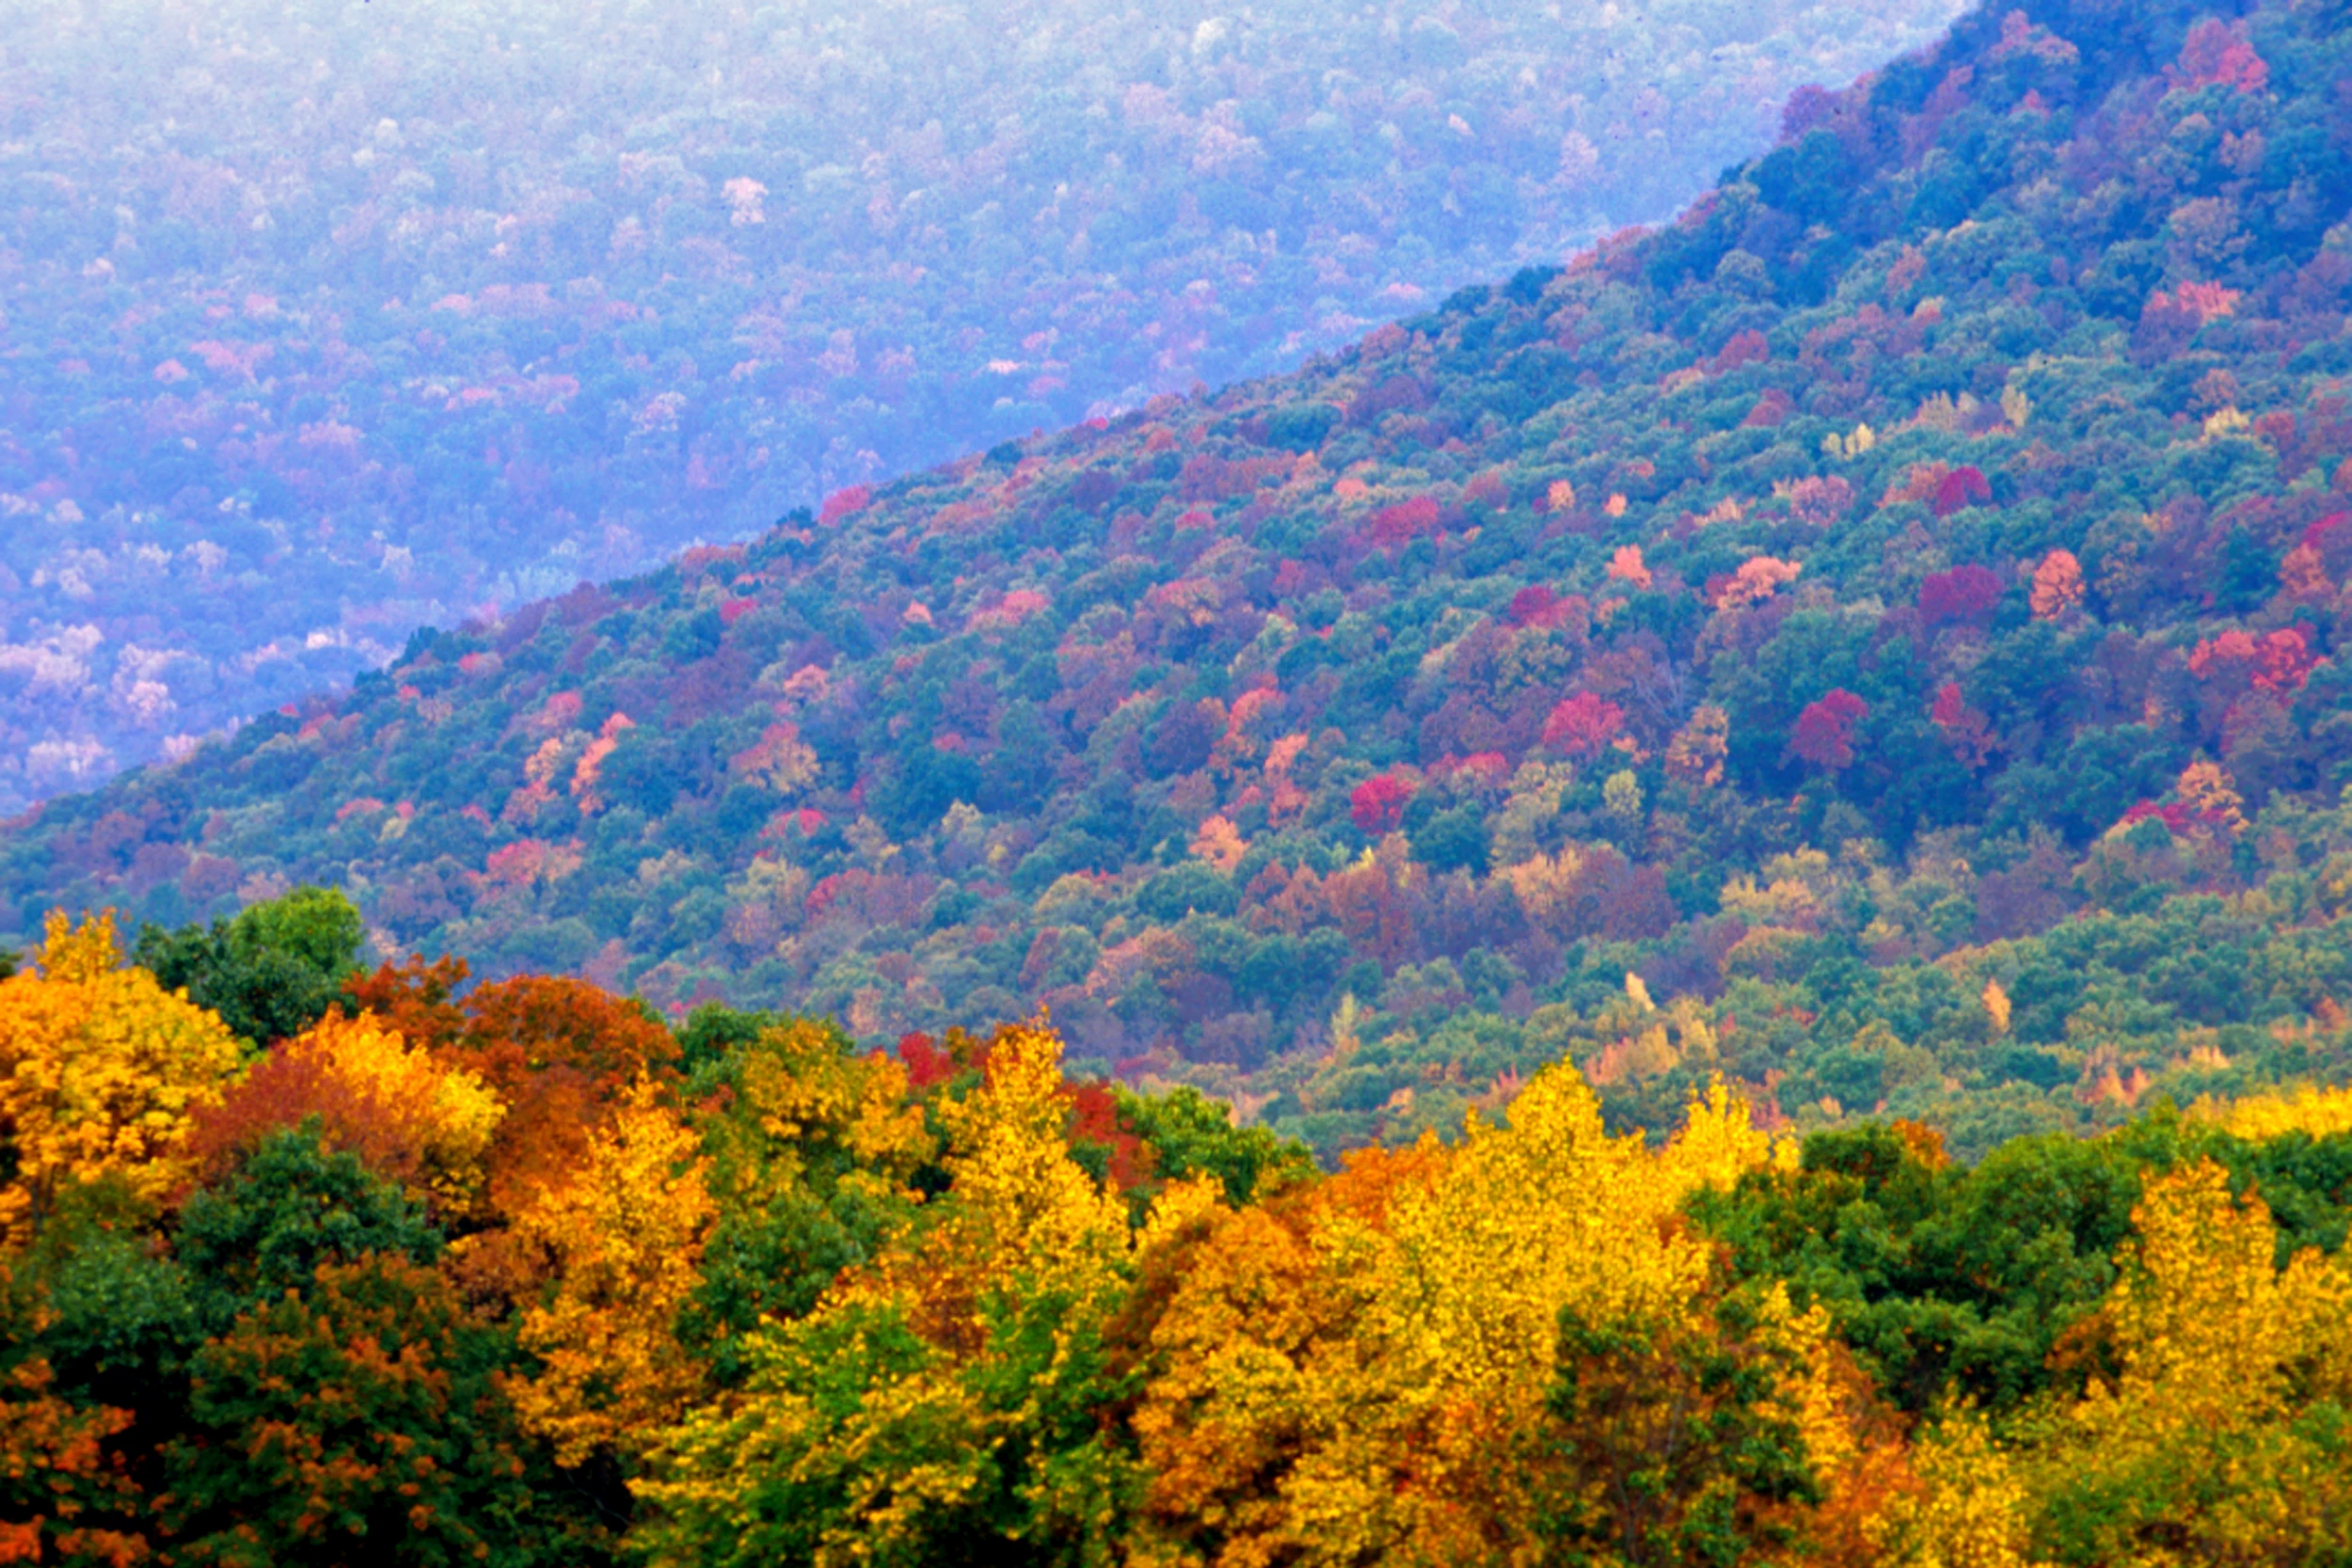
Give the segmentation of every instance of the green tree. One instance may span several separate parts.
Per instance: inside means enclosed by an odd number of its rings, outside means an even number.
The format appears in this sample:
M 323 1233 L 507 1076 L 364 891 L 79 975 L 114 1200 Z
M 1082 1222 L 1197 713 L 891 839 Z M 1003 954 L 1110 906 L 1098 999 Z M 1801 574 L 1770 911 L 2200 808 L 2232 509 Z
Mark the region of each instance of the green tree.
M 204 927 L 192 924 L 170 931 L 151 924 L 142 927 L 133 957 L 168 990 L 185 990 L 191 1001 L 218 1014 L 238 1037 L 262 1045 L 286 1038 L 313 1024 L 339 1000 L 344 981 L 358 972 L 358 957 L 365 932 L 360 914 L 342 890 L 305 886 Z
M 206 1325 L 216 1331 L 239 1314 L 305 1289 L 322 1265 L 347 1263 L 370 1254 L 399 1255 L 425 1264 L 437 1259 L 443 1242 L 421 1208 L 348 1151 L 327 1152 L 315 1118 L 300 1127 L 271 1132 L 230 1178 L 192 1196 L 183 1212 L 176 1252 L 187 1270 Z
M 1572 1307 L 1561 1313 L 1558 1373 L 1548 1402 L 1563 1482 L 1537 1530 L 1565 1565 L 1730 1565 L 1742 1560 L 1753 1546 L 1783 1544 L 1788 1533 L 1772 1522 L 1774 1505 L 1820 1499 L 1801 1429 L 1779 1391 L 1799 1370 L 1795 1357 L 1750 1321 L 1736 1301 L 1725 1300 L 1708 1312 L 1604 1323 L 1588 1321 Z
M 180 1561 L 249 1568 L 281 1564 L 515 1564 L 578 1560 L 596 1550 L 595 1532 L 566 1514 L 543 1450 L 524 1436 L 506 1394 L 507 1378 L 522 1369 L 510 1328 L 474 1318 L 437 1272 L 395 1253 L 368 1252 L 351 1262 L 322 1264 L 304 1288 L 249 1307 L 193 1360 L 188 1434 L 169 1446 L 164 1517 Z

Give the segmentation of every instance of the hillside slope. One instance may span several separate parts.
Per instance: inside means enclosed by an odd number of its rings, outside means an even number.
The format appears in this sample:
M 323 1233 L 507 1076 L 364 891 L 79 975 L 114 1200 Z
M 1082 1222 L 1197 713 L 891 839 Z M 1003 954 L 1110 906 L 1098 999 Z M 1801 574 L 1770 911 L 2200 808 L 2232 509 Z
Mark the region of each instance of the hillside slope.
M 1287 369 L 1464 282 L 1563 255 L 1626 221 L 1665 218 L 1726 163 L 1768 143 L 1784 96 L 1804 81 L 1839 81 L 1934 34 L 1959 3 L 1661 0 L 1646 5 L 1269 0 L 1232 14 L 1204 0 L 1136 9 L 1079 0 L 807 0 L 673 14 L 614 0 L 475 0 L 291 8 L 274 0 L 80 0 L 0 12 L 0 813 L 103 777 L 389 658 L 409 633 L 657 563 L 695 542 L 743 538 L 826 491 L 1196 385 Z
M 1130 1075 L 1191 1076 L 1324 1147 L 1445 1124 L 1563 1053 L 1583 1063 L 1617 1117 L 1663 1125 L 1692 1082 L 1723 1070 L 1808 1123 L 1876 1108 L 1942 1119 L 1965 1149 L 2019 1130 L 2116 1119 L 2145 1094 L 2344 1069 L 2352 974 L 2352 726 L 2339 661 L 2352 558 L 2351 276 L 2352 34 L 2340 5 L 2203 7 L 2046 0 L 1972 15 L 1941 46 L 1788 110 L 1788 137 L 1661 233 L 1621 235 L 1561 272 L 1524 271 L 1284 377 L 1089 424 L 828 503 L 744 547 L 695 549 L 665 571 L 414 640 L 389 672 L 93 796 L 52 802 L 8 829 L 0 857 L 22 931 L 51 903 L 105 903 L 175 921 L 314 878 L 346 884 L 389 946 L 455 950 L 490 972 L 574 967 L 676 1007 L 716 998 L 836 1010 L 866 1039 L 1050 1008 L 1076 1052 Z

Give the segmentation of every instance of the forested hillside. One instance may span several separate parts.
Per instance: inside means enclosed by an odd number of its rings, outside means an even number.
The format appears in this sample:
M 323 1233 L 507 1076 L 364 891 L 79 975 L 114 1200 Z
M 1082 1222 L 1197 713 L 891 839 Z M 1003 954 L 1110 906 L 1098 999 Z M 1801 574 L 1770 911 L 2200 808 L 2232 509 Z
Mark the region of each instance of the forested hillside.
M 1453 1125 L 1564 1054 L 1583 1066 L 1615 1116 L 1661 1129 L 1713 1072 L 1805 1126 L 1881 1110 L 1934 1121 L 1973 1151 L 2016 1131 L 2109 1124 L 2143 1100 L 2344 1070 L 2352 972 L 2352 731 L 2337 649 L 2352 562 L 2352 419 L 2346 416 L 2352 33 L 2324 6 L 2107 8 L 2083 0 L 1973 15 L 1939 48 L 1788 108 L 1787 138 L 1665 230 L 1465 293 L 1295 375 L 1093 421 L 884 486 L 850 488 L 744 546 L 697 548 L 665 570 L 415 638 L 392 665 L 163 768 L 33 812 L 0 840 L 9 907 L 28 937 L 49 907 L 111 905 L 175 924 L 313 879 L 348 886 L 385 952 L 458 953 L 484 972 L 575 971 L 677 1010 L 714 1000 L 833 1012 L 863 1042 L 1051 1010 L 1078 1057 L 1124 1078 L 1200 1083 L 1324 1150 Z
M 0 982 L 0 1548 L 15 1562 L 560 1566 L 944 1564 L 1820 1563 L 1831 1568 L 2337 1562 L 2352 1548 L 2351 1095 L 2339 1091 L 2148 1113 L 2102 1138 L 2024 1137 L 1963 1168 L 1917 1123 L 1772 1139 L 1719 1085 L 1678 1110 L 1673 1137 L 1612 1136 L 1577 1069 L 1556 1063 L 1452 1142 L 1359 1151 L 1336 1174 L 1186 1091 L 1149 1097 L 1063 1073 L 1061 1041 L 1035 1024 L 863 1053 L 825 1022 L 705 1007 L 677 1030 L 578 979 L 523 975 L 453 994 L 459 965 L 358 967 L 358 917 L 337 895 L 309 889 L 254 906 L 218 933 L 146 931 L 132 967 L 104 919 L 52 922 L 28 971 Z
M 1959 4 L 1787 0 L 1344 5 L 1331 0 L 1130 7 L 1052 0 L 698 7 L 691 16 L 608 0 L 407 0 L 398 5 L 286 6 L 276 0 L 59 0 L 0 12 L 0 813 L 105 776 L 390 657 L 416 625 L 452 623 L 656 563 L 694 542 L 742 539 L 822 493 L 1193 386 L 1288 368 L 1460 284 L 1564 256 L 1623 222 L 1666 218 L 1725 165 L 1769 143 L 1782 100 L 1804 82 L 1838 83 L 1933 34 Z

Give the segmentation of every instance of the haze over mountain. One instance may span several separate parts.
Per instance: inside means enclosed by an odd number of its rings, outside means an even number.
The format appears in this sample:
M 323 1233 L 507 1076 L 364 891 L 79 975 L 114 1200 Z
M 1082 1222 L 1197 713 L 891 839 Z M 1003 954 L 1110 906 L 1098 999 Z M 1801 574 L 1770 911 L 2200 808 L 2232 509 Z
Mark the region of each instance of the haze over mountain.
M 751 543 L 416 639 L 388 671 L 94 796 L 55 801 L 9 830 L 0 853 L 21 932 L 58 901 L 184 920 L 310 879 L 348 885 L 387 948 L 458 952 L 488 973 L 575 968 L 675 1007 L 713 999 L 826 1009 L 867 1041 L 1051 1008 L 1079 1053 L 1131 1075 L 1190 1075 L 1327 1148 L 1440 1125 L 1564 1053 L 1587 1066 L 1618 1115 L 1659 1123 L 1717 1070 L 1793 1117 L 1830 1120 L 1878 1105 L 1941 1121 L 1974 1147 L 2018 1128 L 2096 1123 L 2147 1093 L 2343 1067 L 2352 731 L 2336 649 L 2352 566 L 2352 422 L 2344 415 L 2352 168 L 2343 31 L 2308 6 L 2211 14 L 2080 3 L 1985 12 L 1844 93 L 1800 95 L 1779 149 L 1737 168 L 1672 227 L 1457 296 L 1292 375 L 1147 406 L 831 500 Z
M 1288 367 L 1465 282 L 1563 257 L 1623 221 L 1660 219 L 1772 135 L 1781 100 L 1805 81 L 1838 82 L 1932 34 L 1954 5 L 1597 4 L 1101 6 L 1076 0 L 674 8 L 523 0 L 302 7 L 269 1 L 82 0 L 10 8 L 0 23 L 0 356 L 9 385 L 0 432 L 0 811 L 80 784 L 390 657 L 408 632 L 653 564 L 692 542 L 740 539 L 818 495 L 1174 390 Z

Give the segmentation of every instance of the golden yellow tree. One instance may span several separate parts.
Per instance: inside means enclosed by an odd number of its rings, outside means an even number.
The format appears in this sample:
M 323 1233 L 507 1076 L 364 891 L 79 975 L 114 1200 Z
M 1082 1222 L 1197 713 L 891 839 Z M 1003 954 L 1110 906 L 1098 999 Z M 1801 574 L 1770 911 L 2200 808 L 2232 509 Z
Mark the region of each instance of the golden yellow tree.
M 706 1563 L 910 1561 L 993 1547 L 1099 1560 L 1106 1554 L 1132 1481 L 1121 1458 L 1099 1442 L 1101 1412 L 1110 1398 L 1104 1329 L 1124 1299 L 1133 1243 L 1124 1203 L 1069 1158 L 1059 1039 L 1040 1024 L 1003 1030 L 989 1045 L 984 1084 L 963 1100 L 937 1103 L 948 1133 L 948 1191 L 868 1268 L 850 1275 L 805 1319 L 776 1323 L 753 1337 L 753 1377 L 738 1399 L 695 1412 L 665 1435 L 661 1479 L 644 1489 L 660 1513 L 640 1541 L 653 1561 Z M 1204 1204 L 1205 1188 L 1186 1187 L 1178 1203 Z
M 660 1427 L 676 1418 L 700 1388 L 701 1370 L 675 1335 L 676 1315 L 697 1283 L 701 1243 L 716 1211 L 704 1184 L 707 1164 L 695 1135 L 663 1101 L 657 1085 L 641 1079 L 590 1139 L 586 1164 L 570 1183 L 548 1190 L 518 1222 L 517 1230 L 548 1250 L 557 1262 L 552 1299 L 525 1312 L 521 1341 L 544 1362 L 541 1373 L 515 1395 L 525 1424 L 551 1440 L 561 1463 L 575 1465 L 601 1448 L 630 1458 L 642 1454 Z
M 1694 1104 L 1683 1135 L 1662 1151 L 1604 1132 L 1593 1094 L 1571 1067 L 1540 1073 L 1510 1106 L 1507 1128 L 1473 1122 L 1460 1148 L 1380 1157 L 1337 1180 L 1300 1214 L 1217 1217 L 1152 1330 L 1159 1368 L 1134 1419 L 1147 1469 L 1155 1474 L 1140 1551 L 1148 1561 L 1212 1563 L 1534 1560 L 1558 1464 L 1546 1416 L 1558 1370 L 1564 1311 L 1594 1324 L 1685 1324 L 1712 1278 L 1711 1249 L 1682 1227 L 1677 1210 L 1697 1186 L 1730 1180 L 1772 1156 L 1740 1105 L 1720 1091 Z M 1783 1299 L 1767 1305 L 1762 1331 L 1804 1372 L 1775 1396 L 1788 1423 L 1830 1448 L 1838 1422 L 1833 1401 L 1809 1386 L 1826 1339 L 1825 1323 L 1795 1317 Z
M 1908 1456 L 1915 1485 L 1895 1492 L 1864 1526 L 1872 1559 L 1889 1568 L 2039 1568 L 2030 1549 L 2029 1493 L 2011 1455 L 1997 1445 L 1980 1414 L 1956 1409 L 1921 1433 Z
M 39 1230 L 64 1181 L 107 1175 L 120 1177 L 142 1197 L 160 1201 L 184 1175 L 178 1155 L 191 1111 L 215 1100 L 240 1060 L 240 1046 L 217 1017 L 166 990 L 144 970 L 122 967 L 111 911 L 71 925 L 62 912 L 52 912 L 29 970 L 0 982 L 0 1140 L 15 1164 L 13 1176 L 0 1195 L 0 1236 L 21 1242 Z
M 2352 1270 L 2309 1248 L 2279 1267 L 2276 1227 L 2259 1197 L 2233 1198 L 2226 1171 L 2202 1159 L 2153 1180 L 2134 1217 L 2140 1237 L 2103 1312 L 2120 1370 L 2112 1380 L 2096 1379 L 2035 1461 L 2041 1534 L 2063 1560 L 2151 1565 L 2193 1561 L 2299 1562 L 2340 1560 L 2352 1549 L 2352 1481 L 2340 1459 L 2352 1427 L 2344 1411 L 2352 1390 Z
M 273 1130 L 316 1117 L 327 1148 L 355 1151 L 372 1167 L 443 1211 L 464 1206 L 478 1193 L 485 1177 L 485 1156 L 505 1110 L 499 1097 L 477 1074 L 437 1059 L 369 1014 L 347 1018 L 338 1008 L 305 1032 L 278 1045 L 213 1104 L 195 1113 L 187 1151 L 200 1169 L 230 1164 Z

